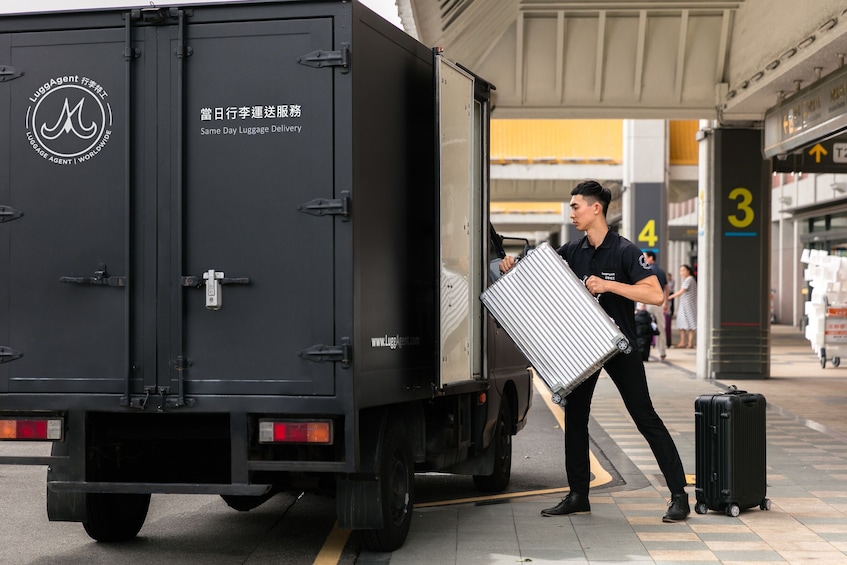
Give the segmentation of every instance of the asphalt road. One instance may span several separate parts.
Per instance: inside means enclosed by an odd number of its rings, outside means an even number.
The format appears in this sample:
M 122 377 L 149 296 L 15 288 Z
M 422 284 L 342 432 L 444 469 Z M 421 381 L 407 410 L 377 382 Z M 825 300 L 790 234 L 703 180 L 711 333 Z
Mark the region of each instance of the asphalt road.
M 175 563 L 204 565 L 257 564 L 354 564 L 360 551 L 357 536 L 334 530 L 335 502 L 332 498 L 310 494 L 280 494 L 251 512 L 238 512 L 228 507 L 220 497 L 202 495 L 153 495 L 147 520 L 138 537 L 130 542 L 115 544 L 96 543 L 88 537 L 80 523 L 48 522 L 45 506 L 46 468 L 31 466 L 0 466 L 0 557 L 0 565 L 45 564 L 59 563 L 66 565 Z M 536 393 L 528 424 L 513 440 L 512 482 L 507 492 L 511 497 L 564 488 L 562 429 L 540 394 Z M 428 474 L 416 477 L 418 505 L 485 500 L 474 488 L 471 477 Z M 48 445 L 0 444 L 0 454 L 47 454 Z M 615 472 L 598 449 L 604 467 L 612 470 L 612 485 Z

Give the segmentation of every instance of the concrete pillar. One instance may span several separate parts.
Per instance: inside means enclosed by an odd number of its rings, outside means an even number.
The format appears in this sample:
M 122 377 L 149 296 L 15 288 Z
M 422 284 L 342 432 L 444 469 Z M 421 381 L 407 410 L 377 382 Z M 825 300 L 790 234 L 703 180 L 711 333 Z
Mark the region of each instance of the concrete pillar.
M 769 378 L 770 353 L 769 332 L 771 194 L 768 163 L 761 156 L 761 131 L 754 129 L 734 129 L 716 128 L 708 137 L 711 156 L 706 162 L 713 175 L 699 188 L 702 219 L 699 237 L 698 318 L 698 355 L 707 359 L 705 378 L 760 379 Z
M 634 243 L 643 250 L 653 250 L 657 255 L 657 264 L 665 271 L 668 264 L 667 219 L 667 189 L 669 165 L 667 122 L 663 120 L 624 120 L 623 129 L 623 152 L 624 156 L 622 209 L 623 207 L 622 235 Z
M 706 120 L 701 120 L 698 134 L 699 144 L 699 168 L 697 209 L 698 225 L 698 302 L 696 371 L 698 378 L 707 379 L 712 377 L 709 355 L 711 348 L 711 328 L 713 324 L 712 304 L 714 304 L 712 274 L 717 269 L 714 260 L 714 248 L 712 242 L 715 233 L 713 220 L 714 214 L 714 138 L 711 134 L 716 125 Z M 676 284 L 681 285 L 682 281 L 678 280 Z

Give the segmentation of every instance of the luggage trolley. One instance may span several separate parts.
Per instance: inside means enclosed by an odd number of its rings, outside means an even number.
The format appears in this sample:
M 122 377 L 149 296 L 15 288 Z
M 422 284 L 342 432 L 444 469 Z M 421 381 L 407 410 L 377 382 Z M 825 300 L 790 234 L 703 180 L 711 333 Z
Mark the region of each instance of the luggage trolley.
M 825 298 L 823 323 L 824 329 L 824 338 L 822 344 L 819 349 L 818 354 L 822 368 L 826 368 L 827 358 L 829 354 L 833 367 L 839 367 L 841 360 L 841 355 L 847 354 L 847 303 L 840 303 L 832 304 Z

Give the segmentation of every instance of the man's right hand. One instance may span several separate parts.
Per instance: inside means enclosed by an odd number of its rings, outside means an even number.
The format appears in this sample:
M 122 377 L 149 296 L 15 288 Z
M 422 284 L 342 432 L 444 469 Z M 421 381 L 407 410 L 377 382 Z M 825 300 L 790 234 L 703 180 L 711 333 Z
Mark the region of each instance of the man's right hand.
M 499 268 L 500 272 L 505 274 L 507 272 L 515 265 L 516 261 L 514 257 L 508 255 L 503 258 L 499 264 Z

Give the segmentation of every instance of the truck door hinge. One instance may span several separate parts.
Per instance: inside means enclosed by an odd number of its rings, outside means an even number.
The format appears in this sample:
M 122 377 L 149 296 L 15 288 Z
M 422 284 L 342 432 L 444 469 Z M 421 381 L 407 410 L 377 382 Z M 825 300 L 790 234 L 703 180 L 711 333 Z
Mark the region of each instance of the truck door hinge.
M 23 353 L 6 346 L 0 346 L 0 364 L 7 362 L 13 361 L 22 357 Z
M 173 364 L 174 368 L 178 371 L 183 371 L 187 369 L 193 365 L 193 362 L 189 359 L 183 356 L 177 356 Z
M 149 7 L 137 8 L 133 9 L 128 13 L 131 20 L 154 25 L 166 25 L 171 23 L 181 15 L 190 17 L 193 16 L 194 10 L 190 8 L 164 7 L 156 7 L 152 1 Z
M 0 205 L 0 223 L 11 221 L 19 218 L 24 215 L 22 211 L 13 208 L 5 205 Z
M 100 263 L 93 277 L 70 277 L 64 276 L 59 279 L 61 283 L 78 284 L 84 284 L 104 286 L 109 286 L 122 287 L 126 286 L 126 277 L 122 276 L 108 276 L 105 264 Z
M 298 63 L 317 68 L 336 66 L 342 67 L 342 73 L 349 73 L 350 59 L 350 48 L 349 43 L 341 43 L 341 50 L 335 51 L 316 50 L 298 58 Z
M 340 215 L 344 221 L 349 220 L 350 210 L 350 201 L 349 192 L 344 191 L 341 198 L 335 199 L 328 199 L 320 198 L 312 200 L 299 206 L 298 211 L 315 216 L 334 215 Z
M 351 354 L 352 350 L 349 338 L 342 338 L 342 344 L 329 346 L 321 344 L 312 346 L 299 352 L 299 356 L 304 359 L 315 362 L 341 362 L 343 368 L 349 368 L 351 361 Z
M 23 76 L 24 72 L 14 67 L 7 65 L 0 65 L 0 82 L 5 82 L 10 81 Z

